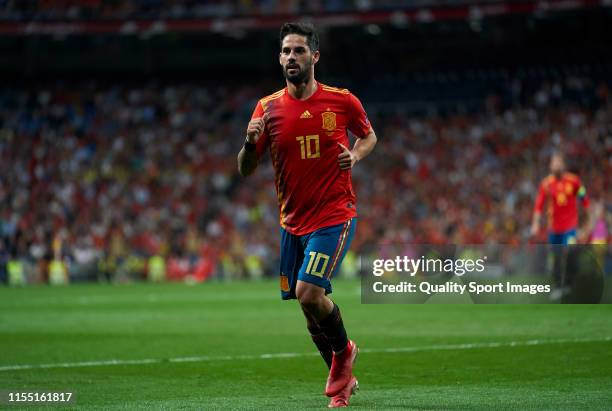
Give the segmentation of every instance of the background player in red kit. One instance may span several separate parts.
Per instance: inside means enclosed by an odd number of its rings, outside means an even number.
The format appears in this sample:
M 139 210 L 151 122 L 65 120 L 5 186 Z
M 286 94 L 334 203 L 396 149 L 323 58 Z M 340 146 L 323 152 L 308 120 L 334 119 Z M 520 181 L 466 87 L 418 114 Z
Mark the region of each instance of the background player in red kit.
M 313 68 L 320 58 L 318 37 L 312 25 L 299 23 L 286 23 L 280 30 L 281 49 L 279 58 L 288 87 L 259 100 L 247 129 L 246 141 L 238 156 L 238 166 L 241 174 L 246 177 L 255 170 L 258 160 L 265 151 L 269 150 L 275 172 L 275 181 L 280 211 L 281 251 L 280 278 L 282 299 L 297 299 L 306 318 L 308 329 L 316 346 L 330 369 L 325 391 L 332 398 L 329 407 L 347 406 L 349 398 L 358 385 L 351 371 L 358 350 L 354 342 L 348 339 L 338 307 L 327 295 L 332 291 L 330 280 L 338 270 L 355 232 L 356 203 L 351 181 L 351 168 L 371 151 L 376 143 L 376 137 L 360 101 L 347 90 L 327 86 L 315 81 Z M 350 150 L 348 130 L 358 139 Z
M 540 184 L 535 204 L 531 231 L 534 236 L 538 234 L 541 223 L 541 216 L 546 202 L 548 202 L 548 219 L 549 243 L 568 245 L 576 242 L 578 222 L 578 201 L 581 201 L 584 208 L 588 208 L 589 202 L 586 190 L 578 176 L 572 173 L 566 172 L 564 156 L 559 152 L 555 152 L 550 158 L 550 170 L 551 174 L 544 178 Z
M 556 287 L 550 297 L 554 299 L 560 298 L 564 292 L 563 265 L 563 246 L 576 243 L 578 220 L 578 201 L 581 201 L 584 208 L 588 208 L 589 202 L 586 190 L 578 176 L 572 173 L 566 172 L 565 160 L 561 152 L 554 152 L 550 160 L 550 175 L 543 179 L 539 187 L 534 209 L 531 231 L 532 236 L 536 236 L 540 229 L 542 213 L 546 202 L 548 204 L 547 208 L 548 220 L 548 242 L 553 245 L 554 260 L 553 271 L 553 277 Z

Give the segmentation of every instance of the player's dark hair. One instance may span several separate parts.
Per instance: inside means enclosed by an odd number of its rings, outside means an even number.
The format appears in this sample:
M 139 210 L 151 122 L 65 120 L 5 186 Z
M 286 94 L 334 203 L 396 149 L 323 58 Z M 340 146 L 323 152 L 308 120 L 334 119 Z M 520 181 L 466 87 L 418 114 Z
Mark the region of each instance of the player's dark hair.
M 319 38 L 315 28 L 312 24 L 308 23 L 293 22 L 289 22 L 282 25 L 280 32 L 280 39 L 281 47 L 284 38 L 290 34 L 297 34 L 306 37 L 306 41 L 311 52 L 315 52 L 319 50 Z

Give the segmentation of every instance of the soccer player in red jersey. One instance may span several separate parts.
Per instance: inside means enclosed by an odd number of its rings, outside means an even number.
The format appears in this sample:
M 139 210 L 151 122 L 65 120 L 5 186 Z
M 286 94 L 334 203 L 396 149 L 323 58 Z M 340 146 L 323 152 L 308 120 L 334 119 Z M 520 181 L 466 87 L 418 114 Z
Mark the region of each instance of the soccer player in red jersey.
M 560 298 L 563 293 L 562 262 L 563 246 L 576 243 L 578 220 L 578 202 L 580 201 L 585 209 L 589 207 L 589 200 L 584 186 L 578 176 L 572 173 L 566 172 L 565 161 L 562 153 L 554 152 L 550 160 L 550 175 L 543 179 L 539 187 L 532 220 L 531 235 L 536 236 L 540 229 L 542 212 L 547 201 L 548 203 L 548 242 L 553 245 L 555 254 L 553 270 L 553 277 L 556 288 L 550 296 L 554 299 Z
M 541 217 L 545 202 L 548 200 L 548 213 L 549 243 L 568 245 L 576 242 L 576 230 L 578 226 L 578 201 L 580 200 L 584 208 L 588 208 L 589 200 L 584 186 L 577 175 L 565 171 L 565 162 L 562 153 L 556 152 L 551 156 L 550 165 L 551 174 L 543 179 L 539 187 L 538 194 L 536 199 L 531 231 L 534 236 L 540 231 Z
M 357 214 L 355 197 L 351 180 L 351 168 L 372 151 L 377 139 L 360 101 L 347 90 L 327 86 L 316 81 L 314 77 L 314 68 L 320 57 L 318 36 L 312 25 L 300 23 L 286 23 L 280 28 L 280 60 L 287 87 L 259 100 L 247 128 L 246 141 L 238 156 L 238 168 L 243 177 L 253 173 L 261 156 L 269 149 L 275 173 L 275 183 L 280 210 L 281 242 L 280 284 L 282 299 L 298 299 L 313 341 L 330 369 L 325 390 L 327 396 L 332 397 L 329 407 L 348 406 L 349 397 L 357 387 L 357 381 L 351 371 L 358 351 L 357 346 L 348 338 L 338 306 L 326 295 L 332 292 L 330 280 L 338 270 L 354 234 Z M 349 131 L 357 138 L 350 150 Z

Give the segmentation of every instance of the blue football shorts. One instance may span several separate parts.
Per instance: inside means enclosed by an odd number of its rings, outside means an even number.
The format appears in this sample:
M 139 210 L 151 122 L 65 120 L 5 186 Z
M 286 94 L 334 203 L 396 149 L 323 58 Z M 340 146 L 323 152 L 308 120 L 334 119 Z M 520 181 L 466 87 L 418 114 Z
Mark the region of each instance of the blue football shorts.
M 572 229 L 561 233 L 557 233 L 549 232 L 548 236 L 549 244 L 556 245 L 567 245 L 576 244 L 576 229 Z
M 296 299 L 296 286 L 298 280 L 314 284 L 325 289 L 325 294 L 332 293 L 331 279 L 338 271 L 354 236 L 357 218 L 352 218 L 341 224 L 322 228 L 308 234 L 300 236 L 292 234 L 281 228 L 280 279 L 281 296 L 283 300 Z

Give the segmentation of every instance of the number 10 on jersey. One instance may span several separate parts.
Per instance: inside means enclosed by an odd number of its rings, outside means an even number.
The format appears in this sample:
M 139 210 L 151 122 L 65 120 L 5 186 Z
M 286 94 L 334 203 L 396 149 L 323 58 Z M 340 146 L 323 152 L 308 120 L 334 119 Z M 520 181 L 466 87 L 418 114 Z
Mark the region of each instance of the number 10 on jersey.
M 308 135 L 306 136 L 300 136 L 295 138 L 300 144 L 301 159 L 320 158 L 320 152 L 319 135 Z

